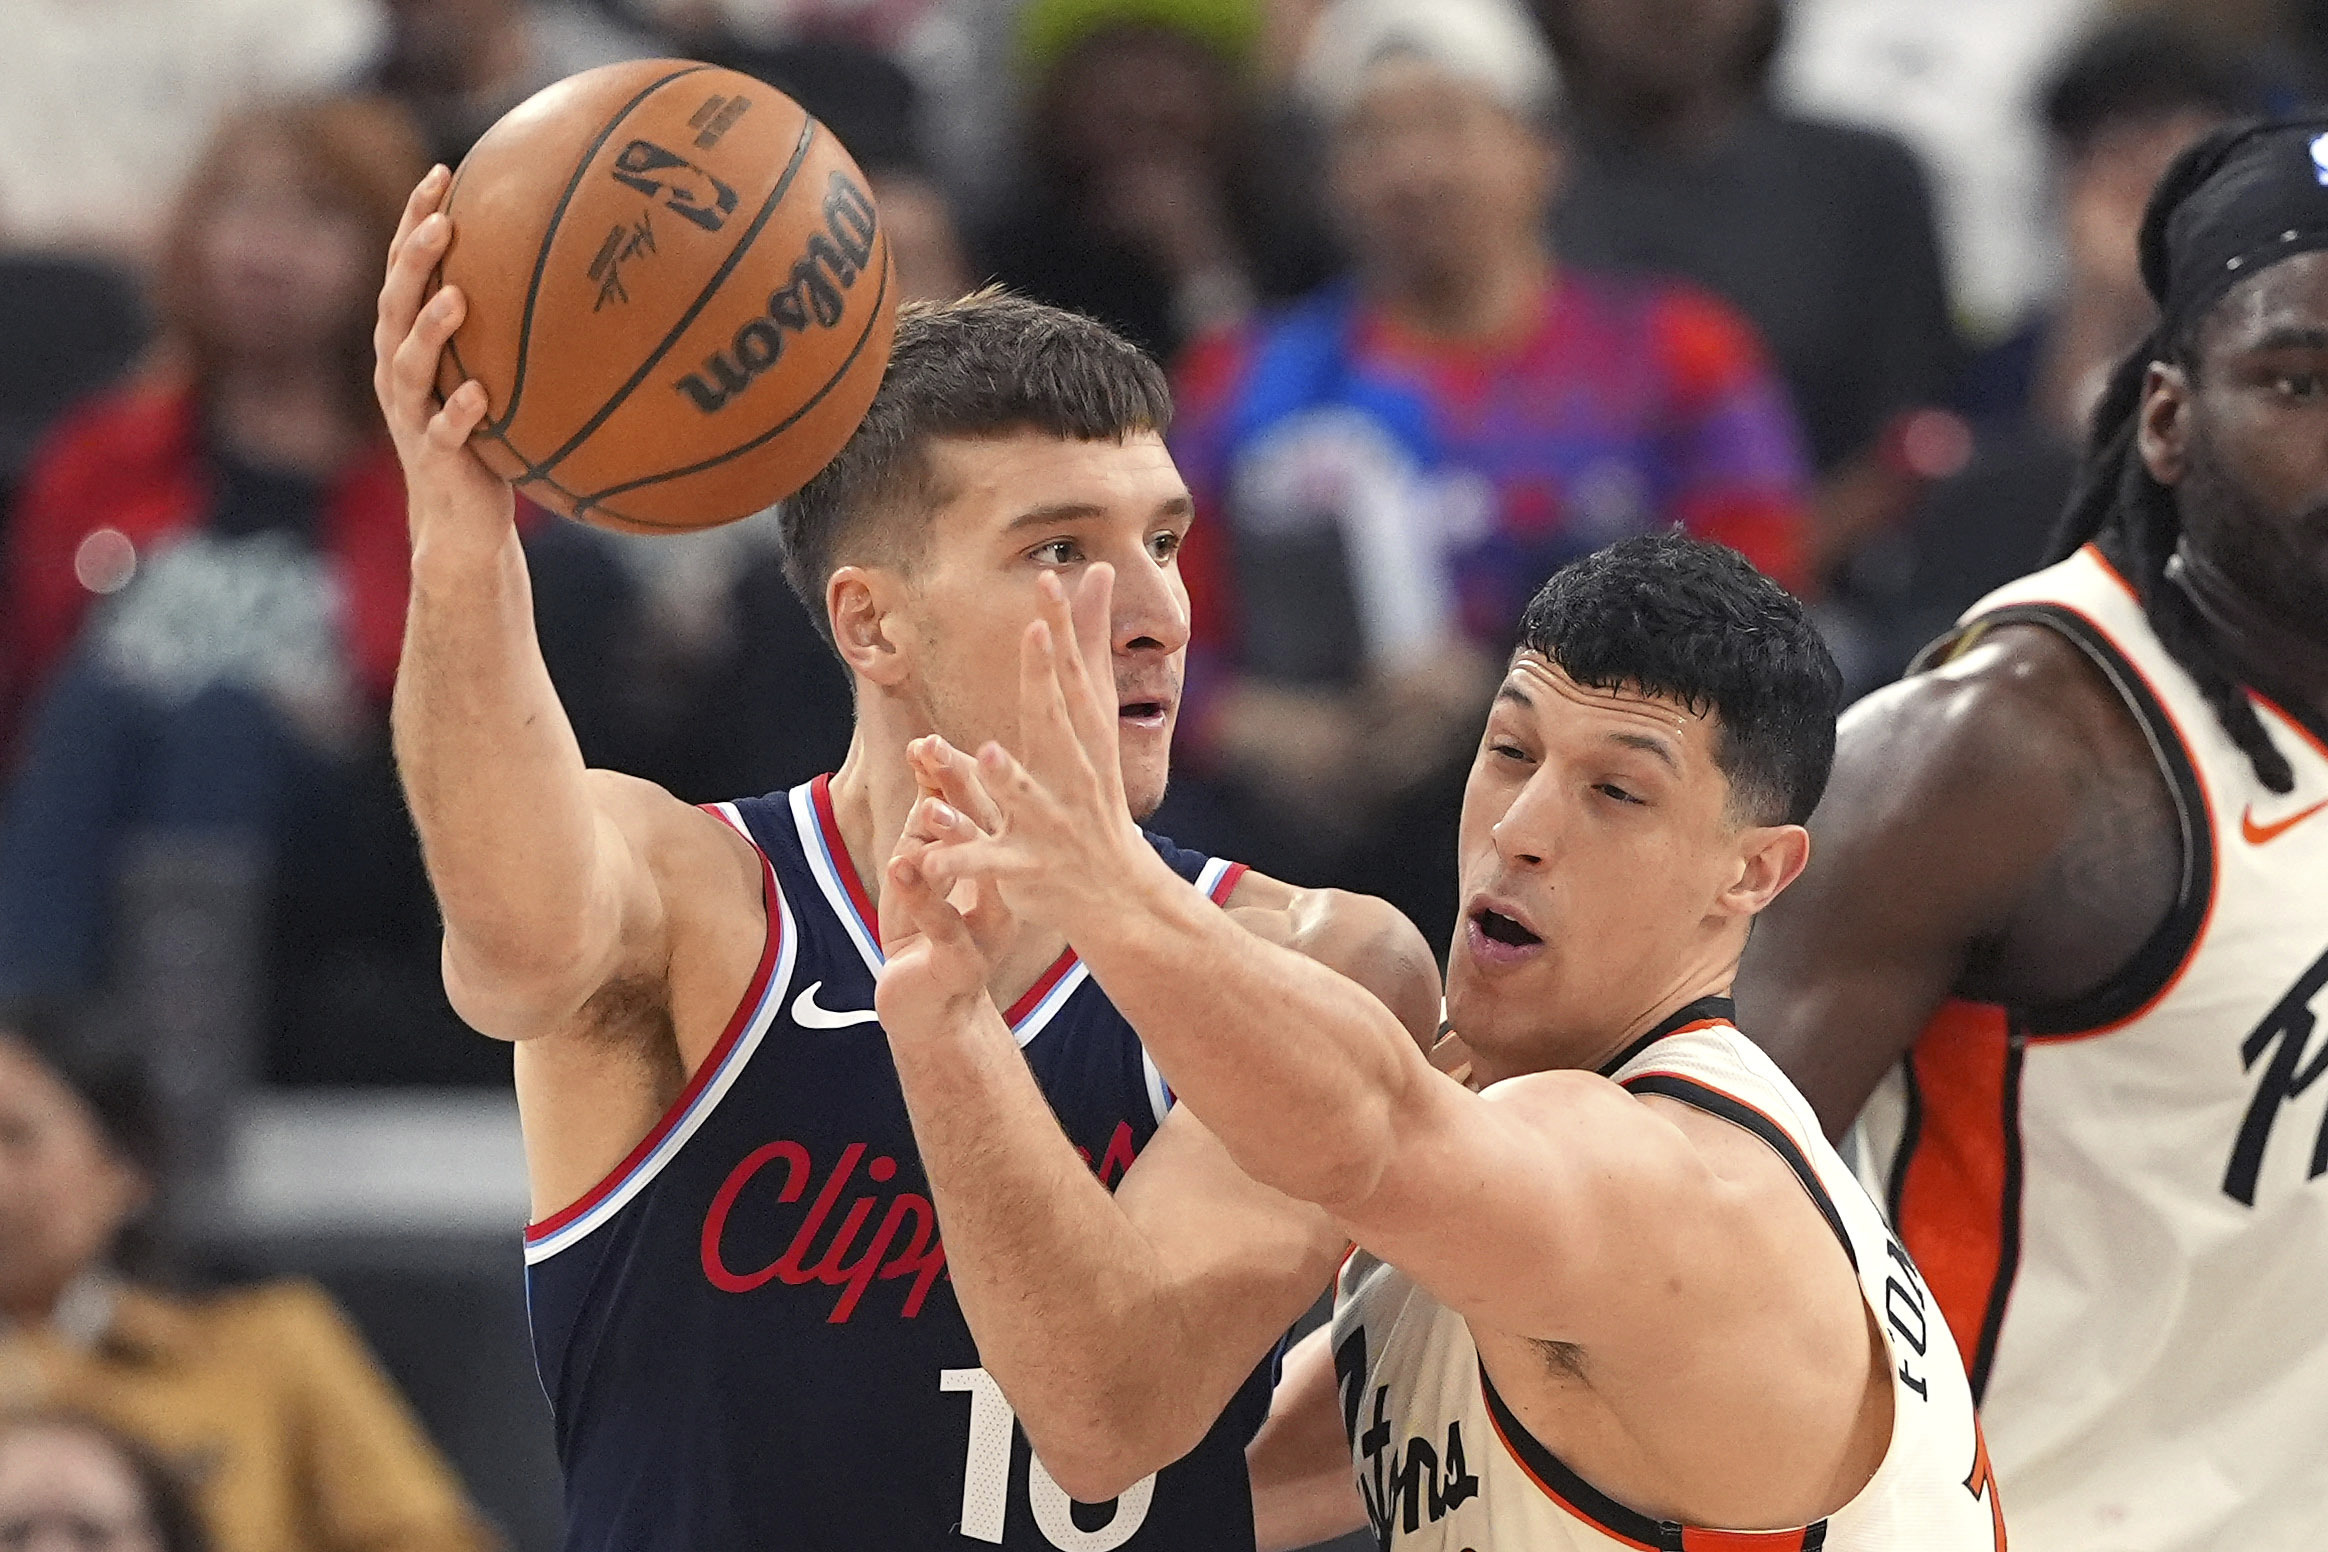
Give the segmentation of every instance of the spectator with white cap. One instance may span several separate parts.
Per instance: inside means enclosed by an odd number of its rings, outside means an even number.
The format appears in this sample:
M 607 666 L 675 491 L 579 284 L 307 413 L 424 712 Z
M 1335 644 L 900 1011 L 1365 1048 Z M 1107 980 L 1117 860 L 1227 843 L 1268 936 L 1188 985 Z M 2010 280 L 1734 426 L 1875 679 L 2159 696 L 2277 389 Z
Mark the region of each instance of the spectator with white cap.
M 1736 547 L 1769 574 L 1797 583 L 1808 488 L 1801 436 L 1751 327 L 1719 300 L 1679 285 L 1605 278 L 1557 265 L 1544 234 L 1567 157 L 1554 125 L 1558 77 L 1527 15 L 1509 0 L 1336 0 L 1321 13 L 1295 83 L 1328 132 L 1328 200 L 1356 263 L 1350 277 L 1288 309 L 1198 344 L 1182 364 L 1173 448 L 1203 514 L 1184 555 L 1196 614 L 1187 743 L 1208 773 L 1184 784 L 1184 831 L 1208 800 L 1236 853 L 1296 878 L 1379 894 L 1428 923 L 1455 911 L 1446 857 L 1481 707 L 1533 588 L 1562 564 L 1619 538 L 1676 524 Z

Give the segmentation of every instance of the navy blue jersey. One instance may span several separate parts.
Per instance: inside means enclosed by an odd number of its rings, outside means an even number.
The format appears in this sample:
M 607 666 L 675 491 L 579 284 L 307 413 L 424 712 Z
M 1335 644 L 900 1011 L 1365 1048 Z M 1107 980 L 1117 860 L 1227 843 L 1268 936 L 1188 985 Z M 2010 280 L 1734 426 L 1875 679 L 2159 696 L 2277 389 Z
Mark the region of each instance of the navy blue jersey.
M 887 1043 L 872 1011 L 879 950 L 873 911 L 834 822 L 824 778 L 784 794 L 717 806 L 765 855 L 768 946 L 739 1010 L 673 1109 L 603 1184 L 526 1234 L 532 1334 L 565 1475 L 568 1552 L 967 1552 L 973 1548 L 1252 1552 L 1253 1534 L 1243 1450 L 1268 1410 L 1265 1363 L 1194 1452 L 1107 1506 L 1073 1504 L 1034 1459 L 997 1384 L 985 1373 L 947 1277 L 938 1226 Z M 1070 953 L 1006 1015 L 1066 1133 L 1111 1187 L 1159 1125 L 1171 1098 L 1129 1024 Z M 1158 852 L 1186 878 L 1224 900 L 1243 869 L 1157 841 Z

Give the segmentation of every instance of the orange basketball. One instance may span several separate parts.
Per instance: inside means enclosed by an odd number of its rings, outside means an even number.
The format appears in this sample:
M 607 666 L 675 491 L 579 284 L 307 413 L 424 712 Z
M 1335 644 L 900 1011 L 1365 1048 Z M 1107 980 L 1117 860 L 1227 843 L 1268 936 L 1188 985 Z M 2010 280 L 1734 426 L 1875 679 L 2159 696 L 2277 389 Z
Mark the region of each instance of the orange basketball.
M 440 393 L 476 378 L 491 404 L 472 442 L 485 462 L 545 507 L 609 528 L 654 532 L 704 528 L 743 517 L 795 492 L 846 443 L 876 392 L 891 351 L 897 301 L 888 241 L 860 171 L 833 136 L 783 93 L 741 74 L 693 62 L 665 60 L 610 65 L 566 78 L 510 111 L 477 144 L 457 169 L 446 206 L 454 228 L 440 278 L 466 293 L 468 313 L 439 366 Z

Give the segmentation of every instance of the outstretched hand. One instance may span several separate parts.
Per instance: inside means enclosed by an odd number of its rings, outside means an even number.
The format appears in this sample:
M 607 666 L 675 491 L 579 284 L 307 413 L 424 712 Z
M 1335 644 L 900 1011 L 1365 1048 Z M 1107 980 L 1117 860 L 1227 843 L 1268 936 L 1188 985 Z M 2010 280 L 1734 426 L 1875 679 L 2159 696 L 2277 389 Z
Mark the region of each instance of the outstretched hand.
M 1072 940 L 1148 867 L 1162 867 L 1128 812 L 1118 752 L 1118 708 L 1109 638 L 1114 570 L 1096 563 L 1082 574 L 1072 603 L 1055 573 L 1039 577 L 1040 613 L 1021 638 L 1019 754 L 990 741 L 977 753 L 972 784 L 957 750 L 946 763 L 952 786 L 941 780 L 942 804 L 925 803 L 930 841 L 917 866 L 942 891 L 967 882 L 990 886 L 1014 917 L 1049 928 Z
M 1015 926 L 994 889 L 969 880 L 944 889 L 924 874 L 921 859 L 957 824 L 995 823 L 996 811 L 979 784 L 971 760 L 937 737 L 924 737 L 909 744 L 906 758 L 921 791 L 884 873 L 877 923 L 885 958 L 876 986 L 876 1007 L 886 1031 L 911 1038 L 987 996 L 992 973 L 1009 946 Z
M 497 551 L 515 517 L 512 488 L 483 464 L 468 442 L 490 410 L 483 384 L 465 380 L 439 405 L 436 394 L 440 357 L 466 315 L 466 297 L 455 287 L 441 286 L 429 295 L 430 283 L 451 241 L 451 224 L 443 210 L 452 177 L 441 164 L 425 176 L 409 197 L 388 254 L 374 332 L 374 388 L 403 468 L 414 547 L 442 538 L 472 541 Z

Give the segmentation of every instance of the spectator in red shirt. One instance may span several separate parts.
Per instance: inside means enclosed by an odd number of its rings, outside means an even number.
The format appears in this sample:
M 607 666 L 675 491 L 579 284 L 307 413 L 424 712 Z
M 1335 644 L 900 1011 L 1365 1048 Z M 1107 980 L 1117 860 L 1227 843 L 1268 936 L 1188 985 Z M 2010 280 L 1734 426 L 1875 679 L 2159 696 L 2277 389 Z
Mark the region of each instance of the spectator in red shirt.
M 1608 279 L 1556 267 L 1543 236 L 1563 154 L 1549 127 L 1554 72 L 1531 25 L 1509 0 L 1334 0 L 1317 24 L 1299 82 L 1331 130 L 1330 198 L 1357 260 L 1352 278 L 1293 308 L 1195 348 L 1183 366 L 1173 448 L 1203 513 L 1185 556 L 1195 611 L 1189 752 L 1214 775 L 1183 792 L 1182 832 L 1213 822 L 1236 852 L 1299 879 L 1385 895 L 1425 923 L 1455 915 L 1445 857 L 1483 706 L 1530 593 L 1559 565 L 1618 538 L 1675 524 L 1733 545 L 1782 582 L 1801 584 L 1807 480 L 1799 428 L 1749 325 L 1720 301 L 1682 286 Z
M 288 818 L 320 772 L 344 767 L 381 725 L 399 646 L 407 573 L 402 484 L 369 390 L 370 293 L 404 196 L 425 168 L 417 132 L 400 110 L 380 100 L 332 99 L 276 105 L 236 116 L 219 131 L 183 196 L 158 284 L 166 357 L 141 380 L 70 417 L 36 460 L 12 534 L 8 594 L 1 608 L 19 764 L 0 813 L 0 997 L 79 997 L 137 955 L 138 925 L 112 921 L 116 890 L 161 912 L 163 895 L 176 899 L 180 976 L 148 983 L 136 1026 L 152 1029 L 179 1078 L 238 1065 L 229 1048 L 250 1031 L 261 906 Z

